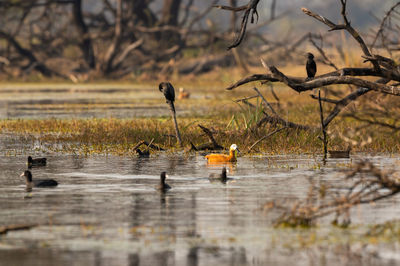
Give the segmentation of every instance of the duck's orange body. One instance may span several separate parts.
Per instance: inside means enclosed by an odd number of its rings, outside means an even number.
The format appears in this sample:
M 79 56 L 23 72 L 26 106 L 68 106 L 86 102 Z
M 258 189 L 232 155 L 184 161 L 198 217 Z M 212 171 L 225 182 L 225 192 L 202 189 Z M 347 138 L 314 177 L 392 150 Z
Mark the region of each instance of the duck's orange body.
M 190 93 L 185 90 L 182 88 L 179 89 L 178 100 L 187 99 L 190 97 Z
M 217 163 L 232 162 L 236 162 L 237 160 L 237 153 L 236 146 L 237 145 L 233 144 L 230 149 L 229 155 L 221 154 L 210 154 L 204 157 L 207 159 L 208 163 Z

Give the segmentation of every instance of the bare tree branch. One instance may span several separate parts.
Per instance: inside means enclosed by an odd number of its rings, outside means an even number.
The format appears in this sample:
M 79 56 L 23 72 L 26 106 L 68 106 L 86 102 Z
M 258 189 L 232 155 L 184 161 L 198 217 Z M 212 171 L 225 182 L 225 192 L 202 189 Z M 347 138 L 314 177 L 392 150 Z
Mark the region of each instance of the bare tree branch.
M 229 50 L 238 46 L 239 46 L 243 39 L 245 35 L 247 25 L 250 14 L 251 12 L 251 23 L 254 23 L 254 15 L 256 15 L 257 17 L 257 22 L 258 20 L 258 16 L 257 7 L 259 0 L 250 0 L 248 4 L 239 7 L 219 6 L 215 6 L 215 7 L 235 12 L 241 11 L 245 11 L 242 20 L 239 34 L 234 42 L 229 46 L 228 45 L 228 50 Z
M 389 18 L 394 11 L 395 13 L 395 9 L 400 6 L 400 2 L 398 2 L 392 6 L 386 13 L 380 24 L 379 28 L 373 40 L 371 45 L 369 46 L 372 48 L 375 46 L 376 42 L 379 37 L 380 36 L 384 37 L 383 36 L 384 27 L 386 22 Z
M 342 16 L 344 20 L 345 24 L 338 25 L 332 22 L 328 19 L 311 11 L 306 8 L 302 8 L 302 11 L 306 14 L 318 20 L 331 28 L 330 31 L 337 30 L 341 30 L 343 29 L 349 32 L 353 37 L 359 44 L 365 56 L 371 56 L 371 55 L 367 46 L 364 41 L 360 35 L 350 24 L 350 23 L 347 18 L 346 13 L 346 0 L 340 0 L 342 4 Z M 372 61 L 372 63 L 376 72 L 379 72 L 380 68 L 379 64 L 375 61 Z

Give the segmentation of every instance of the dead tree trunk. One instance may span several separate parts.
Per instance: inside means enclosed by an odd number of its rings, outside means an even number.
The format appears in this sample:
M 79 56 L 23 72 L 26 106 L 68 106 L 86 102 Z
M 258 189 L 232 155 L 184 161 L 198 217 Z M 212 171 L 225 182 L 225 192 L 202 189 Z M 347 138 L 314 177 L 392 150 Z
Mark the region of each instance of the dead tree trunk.
M 73 11 L 73 18 L 78 32 L 81 37 L 80 44 L 80 49 L 81 49 L 84 56 L 84 58 L 86 62 L 91 69 L 95 69 L 95 58 L 93 48 L 92 41 L 89 35 L 88 27 L 84 21 L 82 11 L 82 0 L 75 0 L 73 4 L 72 13 Z
M 104 64 L 102 68 L 104 74 L 108 74 L 109 73 L 113 70 L 113 66 L 114 60 L 116 56 L 121 43 L 122 33 L 122 4 L 123 0 L 117 0 L 117 7 L 115 17 L 115 25 L 114 38 L 105 55 Z
M 157 19 L 153 12 L 152 12 L 148 6 L 148 1 L 146 0 L 133 0 L 129 1 L 126 1 L 127 6 L 128 4 L 129 9 L 133 15 L 135 24 L 141 24 L 141 23 L 145 26 L 152 26 L 156 23 Z
M 164 5 L 162 11 L 162 24 L 167 25 L 171 25 L 176 26 L 178 23 L 179 10 L 180 8 L 181 0 L 165 0 L 164 3 Z
M 164 26 L 177 26 L 178 24 L 179 11 L 181 3 L 181 0 L 165 0 L 164 5 L 162 11 L 162 17 L 161 22 L 160 24 Z M 175 31 L 174 31 L 167 30 L 162 32 L 161 39 L 161 46 L 165 48 L 168 48 L 172 46 L 181 42 L 181 38 L 180 34 Z
M 39 62 L 35 55 L 31 51 L 27 49 L 22 47 L 18 41 L 12 36 L 6 32 L 0 31 L 0 38 L 3 38 L 7 40 L 11 45 L 20 55 L 28 59 L 29 60 L 29 64 L 25 68 L 25 69 L 33 67 L 35 69 L 47 77 L 51 77 L 54 74 L 58 74 L 49 69 L 46 65 L 41 62 Z

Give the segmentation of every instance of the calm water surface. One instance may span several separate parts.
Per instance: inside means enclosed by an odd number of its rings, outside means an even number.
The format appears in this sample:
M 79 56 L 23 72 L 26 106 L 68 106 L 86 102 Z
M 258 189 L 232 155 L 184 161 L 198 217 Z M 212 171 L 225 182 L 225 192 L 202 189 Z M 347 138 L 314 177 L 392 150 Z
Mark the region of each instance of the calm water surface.
M 168 108 L 162 95 L 159 91 L 157 85 L 149 86 L 124 84 L 47 84 L 37 84 L 2 84 L 0 87 L 0 118 L 4 119 L 11 118 L 96 118 L 110 117 L 121 118 L 144 117 L 153 117 L 162 115 L 166 113 L 169 115 Z M 201 87 L 194 90 L 187 90 L 191 92 L 190 99 L 182 101 L 177 100 L 176 107 L 180 116 L 191 114 L 207 114 L 210 110 L 210 106 L 204 106 L 204 98 L 222 98 L 221 94 L 215 94 L 215 88 L 211 94 L 207 90 Z
M 357 229 L 350 231 L 334 228 L 326 221 L 322 221 L 320 226 L 309 230 L 277 229 L 272 226 L 273 215 L 264 213 L 262 207 L 268 200 L 301 197 L 307 194 L 310 179 L 339 179 L 344 175 L 340 171 L 359 158 L 330 160 L 326 166 L 322 166 L 320 159 L 310 156 L 240 157 L 237 165 L 230 167 L 229 176 L 233 178 L 226 184 L 209 182 L 208 173 L 220 171 L 221 167 L 208 167 L 202 156 L 172 155 L 161 155 L 146 159 L 105 156 L 84 157 L 60 155 L 48 156 L 48 166 L 32 170 L 34 178 L 54 178 L 60 183 L 57 188 L 34 189 L 30 194 L 24 191 L 24 184 L 19 175 L 26 167 L 26 156 L 0 156 L 2 171 L 0 175 L 0 225 L 21 224 L 39 224 L 30 230 L 12 231 L 0 237 L 0 265 L 270 265 L 364 265 L 394 265 L 400 262 L 397 244 L 380 244 L 370 245 L 351 241 L 359 234 Z M 359 207 L 352 214 L 352 223 L 361 224 L 379 223 L 400 217 L 399 197 L 375 205 Z M 373 156 L 372 160 L 380 167 L 398 169 L 399 157 Z M 167 180 L 173 189 L 163 195 L 155 190 L 161 170 L 170 174 Z M 311 234 L 321 239 L 317 244 L 302 246 L 302 238 L 308 239 Z M 330 239 L 335 236 L 339 238 L 332 244 Z

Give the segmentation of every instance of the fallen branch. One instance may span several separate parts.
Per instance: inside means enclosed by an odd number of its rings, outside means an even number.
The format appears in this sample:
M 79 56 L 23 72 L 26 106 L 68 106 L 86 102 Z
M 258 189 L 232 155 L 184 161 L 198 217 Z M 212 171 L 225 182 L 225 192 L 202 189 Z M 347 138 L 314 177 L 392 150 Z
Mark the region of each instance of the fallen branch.
M 205 127 L 200 124 L 198 124 L 198 126 L 205 134 L 209 139 L 209 143 L 199 144 L 201 145 L 196 146 L 191 142 L 190 141 L 191 146 L 190 150 L 198 151 L 201 150 L 222 150 L 225 148 L 223 147 L 217 143 L 212 133 L 209 129 Z

